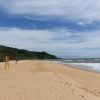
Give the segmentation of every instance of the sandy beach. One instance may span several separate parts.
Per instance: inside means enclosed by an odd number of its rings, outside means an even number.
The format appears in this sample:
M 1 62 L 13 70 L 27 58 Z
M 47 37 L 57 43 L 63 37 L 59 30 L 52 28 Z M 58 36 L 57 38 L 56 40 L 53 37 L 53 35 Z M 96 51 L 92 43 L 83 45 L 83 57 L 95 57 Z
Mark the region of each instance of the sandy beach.
M 17 65 L 16 65 L 14 61 L 11 61 L 10 64 L 10 68 L 5 70 L 4 67 L 4 63 L 0 63 L 0 100 L 100 100 L 100 74 L 98 73 L 96 73 L 84 71 L 77 69 L 72 68 L 66 65 L 56 64 L 48 62 L 40 61 L 30 61 L 26 60 L 28 61 L 19 61 Z

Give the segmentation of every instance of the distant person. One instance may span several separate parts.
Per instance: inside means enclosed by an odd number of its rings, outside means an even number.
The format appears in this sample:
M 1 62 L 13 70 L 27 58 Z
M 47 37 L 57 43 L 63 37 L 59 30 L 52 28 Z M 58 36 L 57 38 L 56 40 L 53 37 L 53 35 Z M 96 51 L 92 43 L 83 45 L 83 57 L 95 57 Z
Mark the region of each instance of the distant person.
M 8 68 L 9 70 L 9 57 L 7 55 L 5 58 L 5 69 L 7 69 Z
M 16 59 L 15 59 L 15 63 L 16 65 L 18 60 Z
M 18 60 L 17 55 L 17 50 L 16 47 L 14 53 L 15 51 L 15 63 L 16 65 Z

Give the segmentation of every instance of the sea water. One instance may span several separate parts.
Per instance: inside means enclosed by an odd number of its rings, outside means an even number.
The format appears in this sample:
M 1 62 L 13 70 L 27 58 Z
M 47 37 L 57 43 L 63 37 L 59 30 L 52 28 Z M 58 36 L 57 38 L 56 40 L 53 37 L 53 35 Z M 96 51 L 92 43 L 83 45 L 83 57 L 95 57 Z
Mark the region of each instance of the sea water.
M 51 62 L 56 63 L 64 64 L 67 65 L 65 64 L 69 65 L 68 64 L 74 67 L 82 69 L 95 71 L 100 72 L 100 58 L 68 58 L 66 59 L 52 60 L 50 60 Z

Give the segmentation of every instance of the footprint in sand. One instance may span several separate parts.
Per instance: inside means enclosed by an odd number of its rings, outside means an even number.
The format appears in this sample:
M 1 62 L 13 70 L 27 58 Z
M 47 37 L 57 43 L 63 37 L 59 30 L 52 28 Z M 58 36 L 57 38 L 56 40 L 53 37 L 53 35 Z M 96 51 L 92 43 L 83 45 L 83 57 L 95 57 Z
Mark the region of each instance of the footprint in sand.
M 79 96 L 83 98 L 84 98 L 84 95 L 77 95 Z
M 100 92 L 98 92 L 99 93 L 100 95 Z
M 67 86 L 71 86 L 73 85 L 67 82 L 65 84 L 69 85 Z
M 97 96 L 100 96 L 100 91 L 96 90 L 94 90 L 92 91 L 86 88 L 82 87 L 79 88 L 87 92 Z

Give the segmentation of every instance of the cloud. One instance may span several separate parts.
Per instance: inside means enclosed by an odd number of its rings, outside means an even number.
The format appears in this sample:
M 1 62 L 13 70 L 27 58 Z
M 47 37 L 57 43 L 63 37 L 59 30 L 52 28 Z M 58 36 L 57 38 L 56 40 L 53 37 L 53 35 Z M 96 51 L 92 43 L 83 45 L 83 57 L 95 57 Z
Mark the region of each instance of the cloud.
M 81 0 L 73 0 L 75 1 L 71 0 L 28 0 L 30 1 L 26 0 L 2 0 L 4 1 L 0 1 L 0 7 L 4 9 L 8 14 L 15 15 L 23 15 L 28 17 L 26 18 L 32 18 L 32 16 L 38 16 L 46 18 L 44 19 L 53 18 L 59 18 L 65 20 L 75 20 L 82 21 L 88 23 L 95 21 L 100 21 L 100 10 L 99 12 L 100 6 L 100 0 L 87 0 L 89 1 Z
M 0 28 L 0 43 L 3 45 L 5 45 L 13 47 L 21 48 L 34 51 L 47 51 L 47 52 L 55 54 L 59 56 L 78 56 L 100 56 L 99 52 L 100 44 L 100 30 L 89 32 L 76 32 L 65 29 L 66 28 L 59 29 L 45 30 L 37 30 L 39 29 L 32 30 L 28 30 L 17 28 Z

